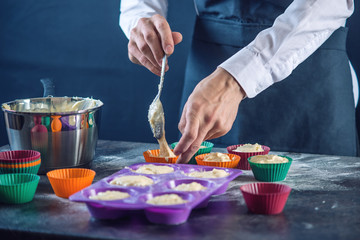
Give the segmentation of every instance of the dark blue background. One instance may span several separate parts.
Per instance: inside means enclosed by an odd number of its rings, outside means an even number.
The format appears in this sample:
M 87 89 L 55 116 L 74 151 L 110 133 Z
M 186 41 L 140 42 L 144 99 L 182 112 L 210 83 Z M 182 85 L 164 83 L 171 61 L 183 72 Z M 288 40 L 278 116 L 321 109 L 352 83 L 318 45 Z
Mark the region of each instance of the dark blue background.
M 147 108 L 156 94 L 159 78 L 142 67 L 133 64 L 128 60 L 127 47 L 128 41 L 118 25 L 119 11 L 119 0 L 113 0 L 102 1 L 96 0 L 36 0 L 18 1 L 2 0 L 0 4 L 0 103 L 22 98 L 39 97 L 43 95 L 43 89 L 39 79 L 44 78 L 51 78 L 55 81 L 56 89 L 55 96 L 72 96 L 93 97 L 104 102 L 100 135 L 101 139 L 154 142 L 147 120 Z M 182 32 L 184 38 L 183 42 L 177 46 L 175 52 L 169 60 L 170 70 L 166 73 L 164 90 L 162 96 L 166 119 L 166 132 L 167 138 L 170 143 L 178 140 L 179 103 L 182 90 L 185 65 L 191 39 L 195 14 L 193 1 L 180 1 L 170 0 L 168 18 L 173 30 Z M 348 42 L 348 53 L 356 70 L 360 74 L 360 51 L 358 45 L 360 38 L 359 32 L 360 22 L 359 9 L 347 22 L 350 28 Z M 0 146 L 8 143 L 4 122 L 3 114 L 0 114 Z

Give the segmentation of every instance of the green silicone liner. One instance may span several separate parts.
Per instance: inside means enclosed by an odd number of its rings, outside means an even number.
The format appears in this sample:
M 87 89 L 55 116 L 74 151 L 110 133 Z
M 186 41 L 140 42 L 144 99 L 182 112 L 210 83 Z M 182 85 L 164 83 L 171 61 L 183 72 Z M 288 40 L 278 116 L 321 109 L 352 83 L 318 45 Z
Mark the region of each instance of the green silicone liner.
M 188 163 L 189 164 L 197 165 L 197 163 L 195 159 L 196 156 L 207 153 L 210 153 L 214 145 L 214 144 L 210 142 L 205 141 L 201 143 L 201 146 L 205 146 L 205 148 L 200 148 L 192 157 Z M 178 142 L 175 142 L 170 145 L 173 150 L 178 143 Z
M 0 175 L 0 201 L 4 203 L 15 204 L 20 204 L 32 201 L 36 191 L 40 179 L 39 175 L 23 173 L 25 174 L 4 174 Z
M 0 166 L 0 174 L 15 173 L 22 173 L 37 174 L 41 164 L 39 164 L 34 166 L 23 168 L 1 168 Z
M 252 171 L 256 180 L 266 182 L 273 182 L 282 181 L 285 179 L 292 162 L 291 158 L 286 156 L 278 155 L 278 156 L 286 158 L 290 161 L 286 163 L 267 164 L 255 163 L 251 162 L 251 157 L 247 158 L 250 165 Z

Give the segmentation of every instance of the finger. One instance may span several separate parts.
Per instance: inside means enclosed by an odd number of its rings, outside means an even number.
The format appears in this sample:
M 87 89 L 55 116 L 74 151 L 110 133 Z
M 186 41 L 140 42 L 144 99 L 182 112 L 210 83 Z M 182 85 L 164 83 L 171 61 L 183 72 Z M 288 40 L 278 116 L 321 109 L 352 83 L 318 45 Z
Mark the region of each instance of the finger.
M 159 76 L 160 76 L 161 72 L 159 68 L 153 65 L 140 51 L 135 44 L 129 44 L 129 58 L 132 62 L 137 64 L 142 65 L 152 72 L 153 73 Z
M 188 150 L 188 149 L 198 137 L 199 125 L 199 121 L 188 113 L 186 115 L 186 123 L 183 134 L 179 141 L 174 150 L 175 155 L 179 155 L 183 153 Z
M 154 56 L 154 59 L 159 66 L 160 68 L 162 64 L 162 59 L 164 54 L 158 34 L 155 33 L 156 29 L 150 28 L 146 28 L 145 30 L 144 28 L 143 36 L 151 51 L 153 56 Z
M 178 128 L 181 133 L 183 134 L 184 133 L 184 129 L 186 125 L 186 119 L 185 115 L 186 117 L 187 108 L 187 104 L 184 105 L 186 106 L 184 106 L 180 120 L 178 124 Z
M 168 23 L 165 18 L 159 15 L 155 15 L 154 18 L 154 24 L 160 36 L 161 42 L 162 47 L 165 53 L 165 54 L 170 55 L 173 53 L 174 49 L 174 43 L 172 35 L 172 32 Z
M 219 131 L 216 129 L 211 129 L 206 135 L 204 139 L 206 142 L 206 140 L 210 140 L 216 138 L 217 138 L 218 135 L 220 135 L 220 131 Z
M 160 70 L 161 66 L 159 66 L 158 62 L 155 58 L 151 49 L 147 42 L 145 40 L 143 34 L 142 37 L 139 37 L 135 39 L 135 42 L 139 50 L 147 59 L 149 61 L 156 67 Z
M 231 128 L 232 127 L 225 123 L 219 124 L 221 123 L 216 123 L 218 124 L 214 124 L 214 126 L 210 129 L 205 138 L 205 140 L 208 140 L 221 137 L 228 133 L 231 129 Z
M 205 134 L 203 133 L 204 134 L 199 134 L 198 137 L 192 144 L 188 149 L 188 150 L 181 154 L 178 159 L 177 162 L 178 163 L 188 163 L 192 156 L 198 151 L 200 147 L 202 142 L 203 142 Z
M 172 32 L 173 42 L 174 40 L 174 45 L 176 45 L 180 43 L 182 41 L 183 37 L 181 33 L 177 32 Z

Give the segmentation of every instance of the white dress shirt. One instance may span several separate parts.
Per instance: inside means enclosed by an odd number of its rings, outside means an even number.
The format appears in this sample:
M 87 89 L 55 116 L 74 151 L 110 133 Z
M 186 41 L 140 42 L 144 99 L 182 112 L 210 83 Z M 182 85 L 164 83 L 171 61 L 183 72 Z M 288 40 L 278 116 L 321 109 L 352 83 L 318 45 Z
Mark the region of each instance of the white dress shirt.
M 354 4 L 353 0 L 294 0 L 288 7 L 283 14 L 279 15 L 275 20 L 273 26 L 260 32 L 252 42 L 221 64 L 219 66 L 223 68 L 227 71 L 235 78 L 245 91 L 247 97 L 252 98 L 273 84 L 282 80 L 289 76 L 294 69 L 321 46 L 330 36 L 335 30 L 342 26 L 345 26 L 346 20 L 354 12 Z M 129 39 L 131 30 L 136 25 L 138 20 L 143 17 L 150 17 L 155 14 L 159 14 L 166 17 L 168 4 L 167 0 L 121 0 L 120 26 Z M 358 83 L 350 63 L 350 65 L 353 75 L 353 85 L 355 105 L 357 104 L 358 96 Z

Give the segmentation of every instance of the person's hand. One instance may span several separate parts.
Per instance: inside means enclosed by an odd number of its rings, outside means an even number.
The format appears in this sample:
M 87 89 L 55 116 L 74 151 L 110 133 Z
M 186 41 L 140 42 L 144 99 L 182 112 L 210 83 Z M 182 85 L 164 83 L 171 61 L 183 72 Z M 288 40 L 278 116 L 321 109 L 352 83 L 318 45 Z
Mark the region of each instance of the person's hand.
M 190 159 L 197 151 L 203 141 L 219 137 L 224 135 L 231 129 L 236 117 L 239 105 L 246 94 L 236 80 L 225 70 L 221 68 L 217 68 L 213 73 L 201 81 L 197 85 L 185 104 L 179 124 L 179 129 L 182 134 L 182 136 L 175 148 L 174 153 L 179 156 L 177 163 L 187 163 Z
M 149 18 L 140 18 L 136 26 L 131 30 L 130 37 L 128 45 L 128 53 L 130 61 L 136 64 L 141 65 L 145 67 L 153 73 L 160 77 L 162 60 L 164 53 L 169 56 L 174 52 L 174 46 L 182 41 L 182 37 L 181 33 L 177 32 L 172 32 L 168 23 L 165 18 L 158 14 L 157 14 Z M 167 65 L 165 71 L 167 71 L 169 67 Z

